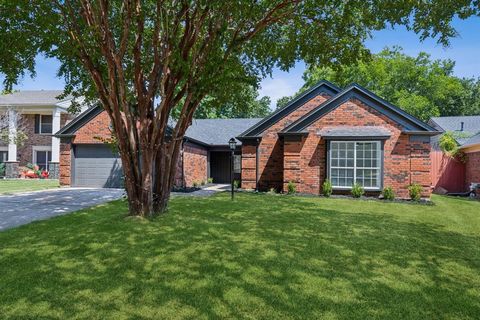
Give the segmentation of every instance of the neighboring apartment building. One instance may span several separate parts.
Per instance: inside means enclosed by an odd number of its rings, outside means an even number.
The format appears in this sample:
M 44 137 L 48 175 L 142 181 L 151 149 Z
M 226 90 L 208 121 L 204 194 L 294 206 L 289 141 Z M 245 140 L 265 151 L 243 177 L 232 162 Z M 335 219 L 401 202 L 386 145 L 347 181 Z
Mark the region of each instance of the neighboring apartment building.
M 60 130 L 71 117 L 68 111 L 71 101 L 70 97 L 62 99 L 57 98 L 62 94 L 62 91 L 56 90 L 39 90 L 37 91 L 21 91 L 8 94 L 0 95 L 0 112 L 9 114 L 8 118 L 10 122 L 8 126 L 9 135 L 15 134 L 17 126 L 26 134 L 27 138 L 22 144 L 18 146 L 12 141 L 0 141 L 0 162 L 6 163 L 6 174 L 9 178 L 18 176 L 18 167 L 27 165 L 28 163 L 37 164 L 41 169 L 49 171 L 52 178 L 58 178 L 59 174 L 60 148 L 60 139 L 52 135 Z M 16 112 L 17 116 L 11 114 Z M 13 123 L 16 118 L 17 123 Z

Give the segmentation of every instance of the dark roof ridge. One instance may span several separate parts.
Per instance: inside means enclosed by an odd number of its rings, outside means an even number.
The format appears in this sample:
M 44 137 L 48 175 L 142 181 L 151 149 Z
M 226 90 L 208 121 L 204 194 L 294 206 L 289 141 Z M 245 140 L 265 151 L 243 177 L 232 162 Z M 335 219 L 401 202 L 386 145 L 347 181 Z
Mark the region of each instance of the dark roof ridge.
M 354 90 L 356 90 L 360 93 L 377 102 L 408 121 L 426 131 L 438 132 L 436 129 L 427 124 L 394 105 L 367 89 L 356 83 L 350 83 L 345 89 L 334 96 L 292 123 L 281 131 L 282 133 L 289 132 L 299 132 L 330 111 L 324 108 L 333 104 L 343 97 L 348 94 L 353 94 Z
M 332 83 L 326 80 L 319 80 L 315 85 L 311 87 L 307 90 L 298 95 L 290 101 L 283 107 L 276 110 L 259 122 L 247 130 L 243 132 L 239 135 L 240 139 L 242 137 L 254 136 L 257 135 L 265 130 L 269 127 L 274 123 L 281 119 L 299 107 L 305 102 L 307 102 L 303 100 L 310 100 L 315 91 L 324 86 L 327 90 L 324 91 L 334 95 L 341 91 L 341 89 Z M 288 108 L 294 108 L 289 113 Z

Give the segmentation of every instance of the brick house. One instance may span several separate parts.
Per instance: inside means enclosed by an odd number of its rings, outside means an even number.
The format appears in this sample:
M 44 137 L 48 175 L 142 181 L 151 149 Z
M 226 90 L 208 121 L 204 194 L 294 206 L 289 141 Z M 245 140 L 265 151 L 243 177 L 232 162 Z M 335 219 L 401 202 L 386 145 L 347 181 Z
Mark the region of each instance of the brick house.
M 63 91 L 53 90 L 40 90 L 38 91 L 26 91 L 16 92 L 9 94 L 0 95 L 0 114 L 4 115 L 8 115 L 8 128 L 0 128 L 3 130 L 8 130 L 8 135 L 15 134 L 18 128 L 28 137 L 22 144 L 18 145 L 12 141 L 0 141 L 0 163 L 5 163 L 6 167 L 6 175 L 9 177 L 18 177 L 18 167 L 27 165 L 28 163 L 37 164 L 41 169 L 49 170 L 52 178 L 58 178 L 58 172 L 60 149 L 60 140 L 52 134 L 56 132 L 73 116 L 68 113 L 68 109 L 71 103 L 71 97 L 59 98 Z
M 475 116 L 462 116 L 440 117 L 434 117 L 429 120 L 430 125 L 440 131 L 453 133 L 460 150 L 465 154 L 465 161 L 463 162 L 449 157 L 443 154 L 438 145 L 440 135 L 432 138 L 432 184 L 435 189 L 442 188 L 450 192 L 464 192 L 469 190 L 471 184 L 480 184 L 480 115 Z
M 359 182 L 369 193 L 379 193 L 385 186 L 391 186 L 399 197 L 408 198 L 408 185 L 418 182 L 423 188 L 422 196 L 427 197 L 431 194 L 430 167 L 430 137 L 439 133 L 434 128 L 410 115 L 357 84 L 353 84 L 342 90 L 327 81 L 321 81 L 286 105 L 241 134 L 238 138 L 242 143 L 242 187 L 247 188 L 265 190 L 272 188 L 285 192 L 290 181 L 295 183 L 299 192 L 311 194 L 321 194 L 321 186 L 325 179 L 330 179 L 333 185 L 334 192 L 348 192 L 354 182 Z
M 436 129 L 401 110 L 356 83 L 342 89 L 327 81 L 321 81 L 289 102 L 286 106 L 261 119 L 212 119 L 194 120 L 186 133 L 177 170 L 176 185 L 185 187 L 213 178 L 214 182 L 229 182 L 231 164 L 228 140 L 235 136 L 238 141 L 234 159 L 235 179 L 240 180 L 243 188 L 263 191 L 272 188 L 285 192 L 290 181 L 295 183 L 300 193 L 321 194 L 321 185 L 327 178 L 332 181 L 335 192 L 348 192 L 354 182 L 358 182 L 370 193 L 379 193 L 385 186 L 392 186 L 399 197 L 408 197 L 408 186 L 415 182 L 423 186 L 423 197 L 429 197 L 431 190 L 430 136 L 440 134 Z M 58 131 L 52 139 L 58 145 L 59 177 L 62 185 L 94 187 L 119 187 L 122 183 L 122 169 L 119 157 L 103 140 L 111 137 L 109 118 L 100 107 L 93 107 L 80 114 Z
M 105 111 L 100 107 L 93 107 L 84 112 L 59 131 L 56 136 L 61 139 L 60 164 L 60 183 L 65 186 L 88 187 L 120 187 L 122 183 L 122 174 L 121 161 L 118 154 L 103 142 L 111 137 L 110 120 Z M 228 140 L 251 126 L 261 119 L 196 119 L 189 128 L 184 139 L 180 157 L 177 167 L 175 186 L 180 187 L 189 187 L 196 183 L 206 182 L 210 176 L 217 183 L 228 183 L 230 179 L 231 152 L 228 145 Z M 235 158 L 237 162 L 235 179 L 240 179 L 240 163 L 241 143 L 238 142 Z

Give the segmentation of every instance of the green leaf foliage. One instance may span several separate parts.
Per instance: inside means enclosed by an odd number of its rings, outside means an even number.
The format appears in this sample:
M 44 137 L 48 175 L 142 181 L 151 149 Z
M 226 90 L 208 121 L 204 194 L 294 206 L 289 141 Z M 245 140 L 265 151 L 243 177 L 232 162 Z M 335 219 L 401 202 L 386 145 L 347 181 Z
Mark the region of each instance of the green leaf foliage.
M 310 65 L 304 73 L 305 84 L 301 90 L 305 90 L 321 79 L 326 79 L 340 86 L 344 87 L 354 82 L 366 87 L 385 99 L 403 109 L 409 113 L 423 120 L 427 120 L 431 117 L 437 116 L 470 115 L 480 113 L 480 82 L 475 79 L 461 79 L 453 75 L 454 62 L 450 60 L 432 60 L 429 54 L 422 52 L 415 57 L 407 56 L 399 46 L 391 49 L 387 48 L 367 59 L 351 64 L 345 64 L 336 68 Z

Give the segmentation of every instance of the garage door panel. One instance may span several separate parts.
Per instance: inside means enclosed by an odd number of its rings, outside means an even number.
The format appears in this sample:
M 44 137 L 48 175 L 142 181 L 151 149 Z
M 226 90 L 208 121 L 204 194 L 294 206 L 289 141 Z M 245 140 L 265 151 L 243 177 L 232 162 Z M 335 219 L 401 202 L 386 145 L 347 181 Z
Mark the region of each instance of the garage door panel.
M 123 170 L 118 155 L 113 153 L 109 146 L 103 145 L 76 145 L 74 155 L 74 186 L 83 187 L 98 187 L 117 188 L 122 187 L 123 181 Z

